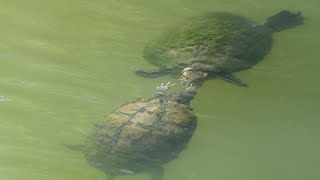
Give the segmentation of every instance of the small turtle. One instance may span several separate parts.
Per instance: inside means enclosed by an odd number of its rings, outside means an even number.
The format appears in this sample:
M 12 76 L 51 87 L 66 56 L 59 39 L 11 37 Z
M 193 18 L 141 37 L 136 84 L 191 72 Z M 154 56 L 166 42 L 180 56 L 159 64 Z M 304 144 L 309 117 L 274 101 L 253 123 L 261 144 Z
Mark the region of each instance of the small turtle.
M 182 72 L 181 79 L 183 84 L 193 83 L 197 82 L 201 83 L 203 79 L 214 76 L 218 77 L 241 86 L 248 85 L 232 75 L 232 73 L 252 67 L 256 64 L 270 51 L 272 44 L 272 33 L 295 27 L 303 23 L 303 18 L 300 12 L 294 13 L 284 10 L 268 18 L 264 24 L 258 25 L 254 22 L 244 17 L 225 12 L 214 12 L 205 14 L 201 16 L 189 18 L 184 22 L 164 33 L 157 39 L 147 44 L 144 49 L 144 56 L 150 63 L 160 67 L 160 70 L 148 71 L 138 68 L 133 68 L 137 75 L 148 77 L 156 77 L 170 73 Z
M 152 98 L 146 99 L 139 99 L 123 105 L 111 113 L 103 122 L 96 126 L 92 132 L 88 137 L 85 145 L 82 149 L 88 162 L 95 167 L 105 172 L 111 179 L 115 176 L 120 175 L 130 175 L 142 172 L 148 172 L 152 174 L 152 180 L 161 180 L 163 175 L 162 166 L 178 156 L 179 153 L 185 148 L 192 136 L 197 126 L 197 121 L 196 117 L 189 106 L 190 102 L 196 94 L 195 87 L 191 85 L 186 87 L 184 93 L 173 93 L 165 96 L 165 92 L 173 86 L 169 84 L 158 86 L 156 92 Z

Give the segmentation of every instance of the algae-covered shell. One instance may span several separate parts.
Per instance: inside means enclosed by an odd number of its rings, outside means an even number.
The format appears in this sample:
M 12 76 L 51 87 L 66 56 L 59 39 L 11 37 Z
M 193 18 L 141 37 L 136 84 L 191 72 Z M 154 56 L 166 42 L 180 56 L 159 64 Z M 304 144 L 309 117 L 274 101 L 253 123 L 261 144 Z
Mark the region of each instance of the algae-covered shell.
M 203 63 L 212 65 L 212 70 L 216 72 L 231 72 L 248 68 L 255 64 L 259 61 L 267 54 L 271 47 L 271 37 L 273 30 L 265 26 L 259 26 L 254 22 L 244 17 L 225 12 L 214 12 L 190 18 L 189 18 L 164 32 L 157 39 L 153 40 L 146 45 L 144 51 L 144 57 L 150 62 L 155 65 L 165 69 L 175 69 L 181 66 L 187 66 L 193 63 Z

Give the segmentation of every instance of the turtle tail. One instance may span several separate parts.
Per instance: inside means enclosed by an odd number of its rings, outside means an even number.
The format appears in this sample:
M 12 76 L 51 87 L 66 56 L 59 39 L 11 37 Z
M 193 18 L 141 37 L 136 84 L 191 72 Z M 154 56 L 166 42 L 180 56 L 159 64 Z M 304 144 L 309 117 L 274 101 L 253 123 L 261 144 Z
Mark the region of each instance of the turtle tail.
M 284 11 L 281 11 L 275 15 L 268 18 L 264 25 L 270 28 L 275 32 L 278 32 L 287 29 L 293 28 L 297 26 L 302 24 L 304 19 L 300 12 L 295 13 L 291 13 L 291 12 L 287 10 L 282 10 Z

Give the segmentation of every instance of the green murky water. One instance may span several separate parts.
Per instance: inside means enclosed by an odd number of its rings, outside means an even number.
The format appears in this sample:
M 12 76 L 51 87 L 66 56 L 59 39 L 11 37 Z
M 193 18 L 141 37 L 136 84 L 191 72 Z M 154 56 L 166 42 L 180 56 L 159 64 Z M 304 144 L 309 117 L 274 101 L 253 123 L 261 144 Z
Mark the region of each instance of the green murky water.
M 230 180 L 299 180 L 303 179 L 316 180 L 320 178 L 320 158 L 319 153 L 320 121 L 319 103 L 320 97 L 319 68 L 320 14 L 318 8 L 320 4 L 317 0 L 302 1 L 294 0 L 202 0 L 198 1 L 184 0 L 165 0 L 161 1 L 139 0 L 134 1 L 112 0 L 68 0 L 31 0 L 27 1 L 1 0 L 0 19 L 1 24 L 0 35 L 0 180 L 54 180 L 58 179 L 73 180 L 104 180 L 106 175 L 88 164 L 81 153 L 66 149 L 62 144 L 66 143 L 81 144 L 94 124 L 102 120 L 103 116 L 127 101 L 140 97 L 148 97 L 153 93 L 155 86 L 162 82 L 170 81 L 177 82 L 177 78 L 166 76 L 156 79 L 148 79 L 135 76 L 130 70 L 132 66 L 152 68 L 142 57 L 142 50 L 145 43 L 156 36 L 165 28 L 186 17 L 210 11 L 227 11 L 247 16 L 259 22 L 282 9 L 301 10 L 307 19 L 304 26 L 275 34 L 273 49 L 257 67 L 236 75 L 250 84 L 250 88 L 240 88 L 216 79 L 207 81 L 199 91 L 192 105 L 199 118 L 198 128 L 190 144 L 180 157 L 165 166 L 165 180 L 205 180 L 209 179 Z M 134 176 L 118 177 L 115 180 L 149 180 L 147 173 Z

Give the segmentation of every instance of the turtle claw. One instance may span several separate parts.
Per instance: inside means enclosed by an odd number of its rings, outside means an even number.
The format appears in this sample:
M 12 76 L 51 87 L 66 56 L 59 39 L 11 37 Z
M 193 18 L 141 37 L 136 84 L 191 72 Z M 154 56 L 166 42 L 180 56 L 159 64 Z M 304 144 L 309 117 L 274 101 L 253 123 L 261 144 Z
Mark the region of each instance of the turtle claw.
M 140 76 L 147 77 L 148 77 L 150 73 L 140 68 L 134 67 L 132 67 L 133 72 L 136 74 Z
M 168 88 L 169 89 L 173 87 L 174 85 L 175 87 L 175 83 L 171 84 L 170 83 L 172 82 L 169 81 L 166 85 Z
M 141 68 L 133 67 L 132 66 L 132 71 L 133 69 L 134 73 L 140 76 L 150 78 L 154 78 L 162 76 L 168 73 L 168 71 L 164 69 L 154 70 L 145 70 Z
M 188 92 L 195 92 L 196 91 L 196 87 L 191 83 L 187 85 L 186 84 L 185 91 Z
M 142 69 L 141 68 L 133 67 L 132 66 L 132 70 L 136 72 L 137 71 L 142 71 Z
M 175 83 L 173 84 L 169 84 L 172 82 L 169 81 L 165 86 L 162 82 L 160 86 L 157 86 L 157 91 L 161 91 L 164 92 L 164 93 L 175 85 Z
M 143 69 L 135 67 L 132 67 L 132 69 L 135 73 L 139 74 L 140 73 L 144 73 L 145 71 Z
M 153 96 L 156 97 L 162 97 L 165 93 L 166 91 L 172 88 L 175 84 L 174 82 L 174 84 L 170 84 L 171 82 L 169 81 L 165 86 L 162 82 L 160 86 L 157 86 L 155 95 Z
M 185 92 L 183 93 L 182 94 L 183 97 L 181 102 L 185 104 L 189 104 L 191 100 L 195 97 L 196 93 L 196 87 L 191 83 L 189 83 L 189 84 L 185 86 Z

